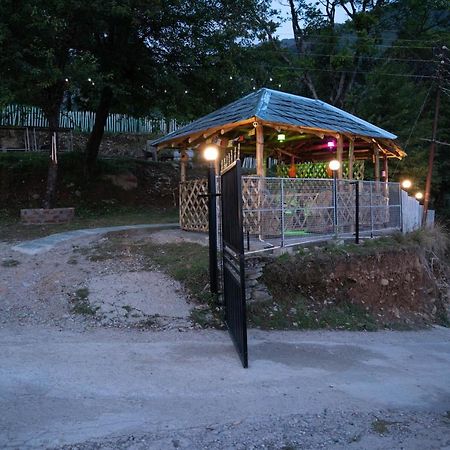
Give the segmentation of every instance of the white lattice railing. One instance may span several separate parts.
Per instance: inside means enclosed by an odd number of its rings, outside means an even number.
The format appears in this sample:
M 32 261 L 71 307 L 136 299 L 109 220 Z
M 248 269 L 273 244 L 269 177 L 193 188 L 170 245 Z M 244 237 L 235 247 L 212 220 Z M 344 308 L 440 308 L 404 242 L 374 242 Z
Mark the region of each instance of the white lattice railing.
M 197 231 L 208 232 L 208 206 L 207 197 L 200 197 L 203 195 L 207 194 L 207 179 L 197 179 L 180 183 L 179 189 L 180 198 L 180 218 L 180 228 L 187 231 Z

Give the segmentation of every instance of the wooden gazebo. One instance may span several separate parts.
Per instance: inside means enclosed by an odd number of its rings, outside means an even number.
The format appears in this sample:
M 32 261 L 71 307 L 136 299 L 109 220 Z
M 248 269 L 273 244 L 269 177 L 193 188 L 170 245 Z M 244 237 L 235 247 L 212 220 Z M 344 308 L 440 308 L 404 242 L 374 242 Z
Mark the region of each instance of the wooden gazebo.
M 388 159 L 402 159 L 406 154 L 395 142 L 395 135 L 346 112 L 324 102 L 269 89 L 263 88 L 242 98 L 179 129 L 152 142 L 159 149 L 170 147 L 180 148 L 182 155 L 182 182 L 186 175 L 186 148 L 201 149 L 202 145 L 213 142 L 219 145 L 223 155 L 238 142 L 242 156 L 254 156 L 256 160 L 256 176 L 266 176 L 266 160 L 270 157 L 289 163 L 316 162 L 326 161 L 335 158 L 341 162 L 348 161 L 348 178 L 353 178 L 354 161 L 372 159 L 375 166 L 375 179 L 388 180 Z M 343 176 L 341 163 L 339 178 Z
M 203 146 L 212 143 L 218 145 L 222 158 L 230 151 L 238 151 L 241 159 L 251 157 L 255 159 L 254 174 L 258 177 L 266 177 L 269 158 L 285 170 L 280 176 L 303 178 L 327 178 L 332 175 L 326 172 L 326 162 L 332 159 L 338 159 L 341 163 L 337 178 L 360 179 L 364 177 L 364 161 L 372 160 L 374 164 L 374 177 L 376 181 L 388 182 L 388 159 L 402 159 L 406 154 L 395 142 L 396 136 L 355 116 L 319 100 L 311 99 L 265 88 L 262 88 L 175 131 L 151 142 L 159 150 L 171 147 L 181 149 L 181 183 L 186 182 L 187 148 L 201 151 Z M 206 226 L 206 203 L 202 209 L 186 202 L 188 198 L 180 195 L 181 222 L 183 227 L 183 214 L 188 216 L 191 223 L 203 223 L 198 230 L 204 230 Z M 308 168 L 309 174 L 300 176 L 294 167 L 304 166 Z M 219 161 L 215 170 L 219 173 Z

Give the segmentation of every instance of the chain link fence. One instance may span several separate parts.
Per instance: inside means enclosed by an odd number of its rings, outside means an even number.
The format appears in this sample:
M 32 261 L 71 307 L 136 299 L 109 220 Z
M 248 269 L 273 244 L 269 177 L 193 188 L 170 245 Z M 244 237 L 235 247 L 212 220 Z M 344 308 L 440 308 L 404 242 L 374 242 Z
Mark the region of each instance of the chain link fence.
M 321 240 L 327 237 L 350 238 L 355 234 L 356 224 L 356 182 L 359 188 L 359 228 L 361 236 L 373 236 L 401 230 L 402 224 L 400 189 L 399 183 L 394 183 L 324 179 L 274 178 L 264 178 L 247 176 L 242 178 L 244 232 L 246 236 L 247 252 L 258 251 L 275 247 L 280 247 Z

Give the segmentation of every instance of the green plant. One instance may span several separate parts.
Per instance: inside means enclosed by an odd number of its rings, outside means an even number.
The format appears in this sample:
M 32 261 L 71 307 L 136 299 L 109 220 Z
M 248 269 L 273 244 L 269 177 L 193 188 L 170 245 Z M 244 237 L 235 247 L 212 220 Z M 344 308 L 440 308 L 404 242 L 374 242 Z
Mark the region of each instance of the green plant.
M 372 425 L 372 430 L 379 434 L 385 434 L 389 432 L 389 430 L 388 426 L 393 424 L 396 422 L 392 422 L 381 419 L 377 419 L 372 422 L 371 427 Z
M 9 259 L 2 260 L 1 266 L 4 267 L 15 267 L 19 265 L 20 263 L 20 261 L 11 258 Z
M 88 316 L 95 316 L 96 312 L 100 307 L 95 308 L 91 305 L 88 298 L 89 292 L 88 288 L 81 288 L 76 290 L 71 300 L 72 306 L 72 313 Z

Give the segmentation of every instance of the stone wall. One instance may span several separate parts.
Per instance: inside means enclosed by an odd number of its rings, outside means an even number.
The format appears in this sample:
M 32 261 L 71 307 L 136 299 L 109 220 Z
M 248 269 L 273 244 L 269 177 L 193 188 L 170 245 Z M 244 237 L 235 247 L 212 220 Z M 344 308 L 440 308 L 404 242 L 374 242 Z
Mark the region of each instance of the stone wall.
M 36 209 L 22 209 L 20 212 L 21 217 L 21 221 L 25 224 L 50 224 L 65 223 L 71 221 L 74 217 L 75 209 L 70 207 L 68 208 Z
M 245 283 L 246 301 L 249 302 L 267 301 L 272 299 L 272 297 L 266 286 L 262 280 L 263 271 L 267 262 L 267 258 L 259 257 L 247 257 L 245 263 L 246 263 L 245 278 Z

